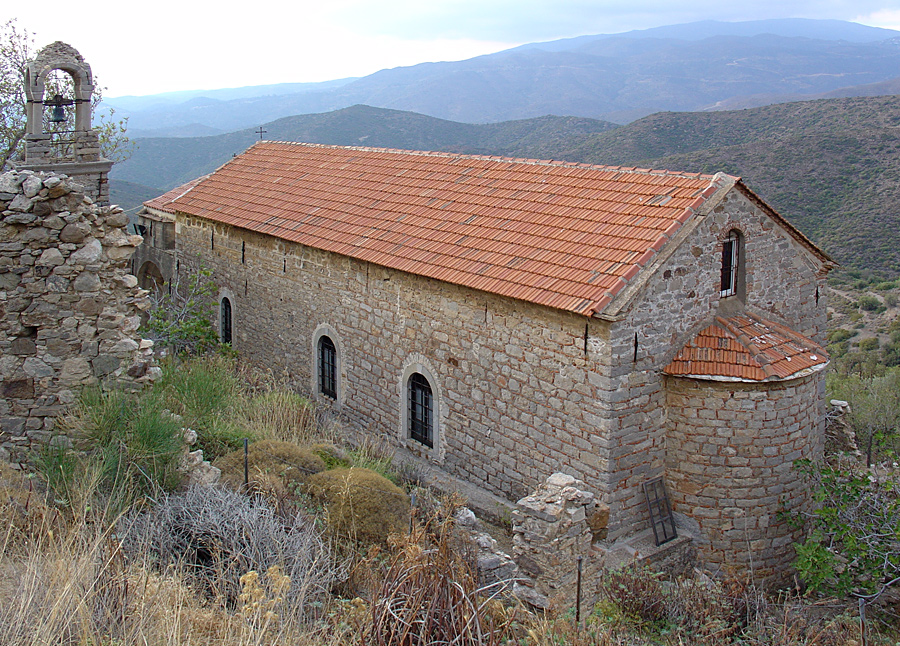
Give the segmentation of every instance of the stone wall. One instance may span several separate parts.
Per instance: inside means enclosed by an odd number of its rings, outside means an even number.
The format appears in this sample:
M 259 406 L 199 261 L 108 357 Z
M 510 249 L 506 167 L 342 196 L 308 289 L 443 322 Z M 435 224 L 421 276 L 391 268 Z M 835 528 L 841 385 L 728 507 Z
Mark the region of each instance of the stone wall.
M 49 439 L 57 416 L 75 400 L 78 388 L 105 378 L 134 383 L 148 378 L 152 342 L 137 337 L 141 312 L 149 306 L 146 293 L 136 287 L 136 278 L 127 272 L 128 260 L 142 238 L 125 234 L 126 214 L 119 208 L 97 207 L 83 192 L 83 187 L 67 177 L 21 170 L 0 175 L 0 384 L 0 458 L 23 461 L 33 443 Z
M 234 346 L 246 360 L 288 373 L 302 391 L 313 391 L 315 332 L 327 330 L 338 349 L 339 382 L 337 407 L 352 431 L 380 436 L 456 476 L 477 483 L 508 500 L 517 500 L 531 491 L 549 475 L 561 469 L 596 484 L 599 468 L 595 428 L 605 402 L 592 377 L 599 363 L 606 362 L 606 323 L 387 269 L 245 231 L 194 219 L 179 221 L 176 240 L 181 280 L 201 263 L 213 271 L 213 278 L 233 303 Z M 401 416 L 405 410 L 401 376 L 410 365 L 419 365 L 435 377 L 431 384 L 439 411 L 438 437 L 433 450 L 402 435 Z
M 808 510 L 811 503 L 802 475 L 792 467 L 796 459 L 821 457 L 824 436 L 819 432 L 820 416 L 814 403 L 824 375 L 817 373 L 800 379 L 763 385 L 668 378 L 667 399 L 669 417 L 666 474 L 673 510 L 692 518 L 698 546 L 707 564 L 722 568 L 751 568 L 761 578 L 784 573 L 793 559 L 793 542 L 802 536 L 802 531 L 792 526 L 784 514 Z
M 521 571 L 530 577 L 523 583 L 539 594 L 530 596 L 532 605 L 547 608 L 552 603 L 564 607 L 572 607 L 576 601 L 579 558 L 582 570 L 582 598 L 586 608 L 592 607 L 596 596 L 596 579 L 601 569 L 602 559 L 592 548 L 594 537 L 592 526 L 597 527 L 595 516 L 608 516 L 608 509 L 597 507 L 593 493 L 585 490 L 585 483 L 563 473 L 554 473 L 530 495 L 519 500 L 512 515 L 514 558 Z

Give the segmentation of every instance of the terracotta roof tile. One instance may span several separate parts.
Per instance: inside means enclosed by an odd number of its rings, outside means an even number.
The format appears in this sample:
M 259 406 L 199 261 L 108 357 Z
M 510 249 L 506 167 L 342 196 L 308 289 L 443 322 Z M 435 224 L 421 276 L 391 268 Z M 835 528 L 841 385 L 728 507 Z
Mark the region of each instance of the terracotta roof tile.
M 554 162 L 262 141 L 209 175 L 152 200 L 147 204 L 256 231 L 404 271 L 587 315 L 597 313 L 638 273 L 693 214 L 693 210 L 719 187 L 713 176 Z
M 151 200 L 144 202 L 145 206 L 167 213 L 174 215 L 175 211 L 172 202 L 192 190 L 197 184 L 206 179 L 209 175 L 204 175 L 171 190 Z
M 785 327 L 749 314 L 727 318 L 717 317 L 713 324 L 699 332 L 676 356 L 663 372 L 670 375 L 706 379 L 732 381 L 768 381 L 795 378 L 824 368 L 829 359 L 822 347 L 809 339 Z

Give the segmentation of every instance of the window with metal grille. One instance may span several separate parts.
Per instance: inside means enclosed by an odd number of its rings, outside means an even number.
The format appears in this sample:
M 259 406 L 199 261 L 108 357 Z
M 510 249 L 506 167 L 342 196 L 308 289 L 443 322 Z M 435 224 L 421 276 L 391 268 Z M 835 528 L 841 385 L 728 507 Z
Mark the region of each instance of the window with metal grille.
M 413 373 L 408 380 L 408 427 L 411 438 L 429 447 L 433 447 L 433 424 L 432 420 L 433 408 L 433 397 L 430 385 L 426 378 L 421 373 Z
M 220 307 L 220 339 L 223 344 L 230 344 L 232 341 L 232 306 L 230 300 L 226 297 L 222 299 Z
M 318 363 L 319 389 L 322 394 L 332 399 L 337 399 L 336 384 L 337 386 L 336 353 L 336 348 L 332 340 L 327 336 L 321 336 L 318 342 Z
M 736 231 L 731 231 L 728 237 L 724 242 L 722 248 L 722 255 L 721 278 L 720 293 L 721 297 L 725 297 L 735 295 L 737 291 L 739 268 L 740 234 Z

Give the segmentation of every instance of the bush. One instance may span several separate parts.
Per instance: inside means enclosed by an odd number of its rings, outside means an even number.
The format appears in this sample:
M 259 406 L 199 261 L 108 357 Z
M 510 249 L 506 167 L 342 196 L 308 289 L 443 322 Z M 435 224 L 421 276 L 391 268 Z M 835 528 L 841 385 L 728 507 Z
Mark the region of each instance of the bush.
M 871 295 L 861 295 L 858 301 L 858 307 L 865 311 L 878 311 L 880 307 L 883 312 L 883 307 L 880 300 L 876 297 Z
M 154 386 L 154 391 L 160 395 L 168 408 L 182 417 L 183 425 L 197 431 L 199 448 L 203 450 L 206 458 L 212 460 L 241 446 L 243 439 L 251 434 L 233 421 L 239 418 L 241 395 L 240 385 L 229 361 L 221 357 L 211 357 L 182 362 L 173 360 L 164 363 L 162 376 Z
M 410 511 L 410 501 L 406 493 L 381 475 L 369 469 L 352 467 L 335 469 L 315 474 L 309 477 L 306 490 L 314 499 L 326 506 L 329 531 L 335 534 L 364 544 L 385 543 L 389 534 L 402 532 L 407 528 Z
M 118 530 L 127 553 L 134 556 L 151 554 L 162 571 L 169 566 L 181 566 L 187 578 L 215 597 L 219 596 L 234 604 L 247 584 L 240 579 L 249 572 L 267 572 L 276 565 L 290 580 L 290 586 L 283 597 L 291 608 L 300 609 L 324 595 L 335 579 L 336 571 L 331 555 L 314 524 L 301 515 L 288 518 L 279 517 L 261 498 L 249 498 L 222 488 L 210 487 L 194 487 L 182 494 L 165 496 L 150 512 L 133 514 L 120 521 Z
M 88 499 L 97 493 L 107 495 L 107 510 L 114 514 L 127 507 L 134 495 L 156 494 L 160 489 L 170 491 L 180 484 L 181 477 L 177 469 L 184 443 L 182 427 L 177 420 L 165 412 L 160 398 L 149 395 L 140 397 L 120 391 L 87 388 L 82 391 L 78 404 L 60 423 L 68 435 L 83 452 L 72 451 L 60 445 L 45 445 L 35 457 L 36 467 L 58 499 L 70 504 L 80 498 L 83 505 L 89 505 Z
M 877 351 L 880 347 L 880 343 L 878 337 L 871 337 L 860 340 L 858 346 L 860 350 L 866 352 L 873 351 Z
M 847 330 L 842 328 L 837 328 L 829 331 L 827 334 L 827 342 L 830 344 L 843 342 L 857 335 L 856 331 Z
M 314 452 L 291 443 L 273 440 L 263 440 L 248 445 L 248 472 L 251 489 L 259 491 L 271 488 L 271 478 L 265 476 L 275 477 L 282 490 L 271 492 L 282 496 L 289 492 L 296 493 L 300 484 L 306 482 L 310 475 L 323 471 L 326 467 L 325 462 Z M 244 486 L 244 450 L 240 449 L 217 459 L 213 464 L 222 471 L 221 483 L 239 492 Z
M 851 592 L 867 595 L 880 595 L 890 583 L 897 583 L 900 576 L 900 544 L 897 539 L 900 510 L 900 487 L 893 481 L 880 482 L 869 475 L 868 471 L 857 473 L 828 465 L 816 465 L 804 460 L 796 465 L 807 475 L 819 506 L 812 514 L 799 518 L 798 522 L 811 521 L 811 530 L 803 543 L 797 546 L 796 567 L 805 583 L 814 591 L 843 596 Z

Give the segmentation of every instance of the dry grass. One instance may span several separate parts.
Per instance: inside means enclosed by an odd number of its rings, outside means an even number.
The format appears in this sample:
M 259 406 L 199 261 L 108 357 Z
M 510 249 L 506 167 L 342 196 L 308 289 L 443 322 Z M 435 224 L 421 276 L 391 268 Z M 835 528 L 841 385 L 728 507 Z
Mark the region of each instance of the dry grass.
M 307 489 L 311 497 L 325 506 L 327 526 L 333 535 L 365 544 L 384 544 L 391 534 L 404 532 L 408 528 L 410 511 L 410 498 L 404 491 L 379 474 L 369 469 L 352 467 L 332 469 L 308 477 Z
M 247 458 L 248 483 L 250 490 L 268 494 L 270 498 L 281 499 L 288 495 L 297 493 L 298 489 L 311 475 L 325 470 L 326 464 L 313 449 L 306 449 L 290 442 L 274 440 L 262 440 L 248 445 Z M 244 491 L 244 450 L 240 449 L 214 460 L 213 465 L 221 470 L 221 483 L 236 491 Z
M 159 569 L 159 540 L 133 543 L 98 513 L 68 519 L 69 523 L 43 523 L 53 516 L 34 506 L 24 514 L 30 517 L 27 535 L 8 530 L 0 546 L 0 640 L 4 646 L 105 646 L 139 644 L 150 646 L 245 646 L 281 643 L 300 643 L 326 646 L 345 642 L 344 632 L 315 619 L 329 601 L 323 593 L 331 575 L 316 579 L 322 570 L 315 554 L 325 554 L 323 545 L 301 547 L 296 541 L 287 546 L 294 557 L 293 566 L 287 570 L 276 564 L 257 571 L 244 571 L 230 601 L 227 594 L 216 596 L 196 583 L 196 573 L 180 558 Z M 262 559 L 278 560 L 280 553 L 269 544 L 276 531 L 254 516 L 260 539 L 229 563 L 251 563 L 242 558 L 259 550 Z M 4 477 L 3 483 L 11 491 L 27 492 L 24 480 L 9 481 Z M 224 528 L 238 544 L 241 534 Z

